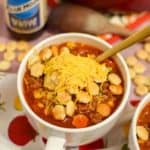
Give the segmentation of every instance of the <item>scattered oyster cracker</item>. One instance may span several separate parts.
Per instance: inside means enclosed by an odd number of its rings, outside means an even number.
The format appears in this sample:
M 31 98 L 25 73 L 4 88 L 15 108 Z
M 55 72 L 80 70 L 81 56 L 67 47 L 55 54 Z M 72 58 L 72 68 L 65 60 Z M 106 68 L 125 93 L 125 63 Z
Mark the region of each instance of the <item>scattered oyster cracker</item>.
M 0 92 L 0 110 L 5 111 L 5 102 L 6 101 L 2 100 L 2 96 Z
M 135 89 L 135 93 L 140 96 L 142 96 L 148 93 L 148 87 L 144 85 L 138 85 Z
M 18 43 L 17 47 L 17 50 L 20 51 L 27 51 L 30 47 L 30 45 L 27 41 L 21 40 L 22 41 L 18 41 L 17 45 Z
M 26 54 L 26 52 L 21 51 L 23 52 L 18 53 L 17 58 L 18 62 L 21 62 L 25 56 Z
M 128 56 L 126 59 L 126 61 L 127 65 L 132 67 L 136 65 L 138 61 L 135 56 Z
M 148 58 L 148 54 L 145 50 L 141 49 L 142 50 L 138 50 L 136 53 L 137 58 L 138 58 L 142 60 L 146 60 Z
M 134 78 L 136 75 L 136 73 L 133 68 L 129 68 L 129 71 L 131 79 L 135 79 Z
M 11 51 L 13 52 L 9 51 L 6 51 L 3 56 L 3 59 L 9 61 L 10 61 L 14 60 L 16 56 L 15 52 Z
M 30 43 L 26 41 L 17 41 L 11 40 L 13 41 L 6 42 L 8 43 L 0 42 L 0 52 L 2 52 L 3 56 L 1 60 L 0 61 L 0 71 L 6 71 L 10 69 L 11 67 L 11 61 L 15 61 L 14 60 L 19 62 L 20 63 L 26 54 L 31 48 L 32 47 Z
M 5 101 L 1 101 L 0 104 L 0 110 L 5 111 Z
M 14 108 L 18 111 L 19 111 L 23 110 L 19 97 L 17 96 L 14 100 Z
M 146 94 L 150 91 L 150 76 L 146 76 L 142 74 L 146 71 L 146 68 L 147 70 L 146 66 L 139 62 L 140 60 L 147 61 L 149 64 L 150 60 L 150 42 L 149 44 L 148 42 L 144 44 L 142 49 L 139 49 L 134 55 L 126 57 L 126 62 L 129 68 L 129 70 L 131 78 L 132 79 L 134 84 L 136 85 L 135 90 L 134 90 L 136 95 L 140 96 L 144 96 Z
M 144 50 L 149 53 L 150 53 L 150 43 L 148 42 L 149 43 L 145 43 L 144 46 Z
M 141 84 L 145 85 L 147 81 L 147 77 L 143 75 L 136 75 L 133 80 L 136 85 L 143 85 Z
M 136 73 L 137 74 L 141 74 L 145 72 L 146 70 L 146 68 L 144 64 L 138 62 L 133 68 Z
M 9 52 L 14 51 L 17 49 L 17 42 L 15 41 L 9 41 L 6 45 L 6 51 L 11 51 Z
M 10 70 L 11 64 L 9 61 L 3 60 L 1 61 L 0 62 L 0 70 L 3 71 L 7 71 L 9 68 Z
M 4 52 L 6 49 L 6 44 L 4 43 L 0 43 L 0 52 Z

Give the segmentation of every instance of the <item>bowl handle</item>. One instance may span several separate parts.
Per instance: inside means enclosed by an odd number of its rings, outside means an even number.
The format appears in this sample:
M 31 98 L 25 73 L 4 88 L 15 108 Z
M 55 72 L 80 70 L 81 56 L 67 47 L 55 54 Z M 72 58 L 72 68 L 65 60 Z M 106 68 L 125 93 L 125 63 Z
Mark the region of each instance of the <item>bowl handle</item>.
M 66 141 L 65 138 L 53 136 L 50 136 L 48 139 L 45 150 L 65 150 L 65 145 Z

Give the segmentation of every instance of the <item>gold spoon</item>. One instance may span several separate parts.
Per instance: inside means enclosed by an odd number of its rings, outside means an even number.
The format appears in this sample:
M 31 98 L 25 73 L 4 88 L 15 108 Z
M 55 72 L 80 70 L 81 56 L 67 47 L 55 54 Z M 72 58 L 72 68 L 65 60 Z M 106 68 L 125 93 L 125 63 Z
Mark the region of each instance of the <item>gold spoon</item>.
M 102 62 L 103 61 L 107 58 L 114 55 L 119 52 L 124 50 L 124 49 L 129 47 L 134 44 L 141 41 L 142 40 L 147 37 L 150 36 L 150 26 L 147 26 L 141 30 L 134 33 L 124 40 L 120 42 L 111 48 L 107 50 L 97 57 L 96 59 L 98 62 Z

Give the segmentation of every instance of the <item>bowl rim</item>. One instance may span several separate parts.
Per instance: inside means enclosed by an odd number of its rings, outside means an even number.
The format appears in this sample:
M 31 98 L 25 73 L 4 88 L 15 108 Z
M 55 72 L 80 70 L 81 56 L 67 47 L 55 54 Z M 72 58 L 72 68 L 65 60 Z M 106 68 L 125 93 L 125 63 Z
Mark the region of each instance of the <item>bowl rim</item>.
M 78 128 L 80 129 L 74 128 L 66 128 L 54 125 L 48 122 L 41 118 L 34 112 L 32 110 L 28 104 L 27 103 L 24 96 L 23 91 L 21 91 L 22 87 L 22 78 L 23 80 L 22 74 L 24 74 L 24 68 L 26 67 L 26 63 L 29 57 L 42 45 L 44 45 L 52 40 L 58 39 L 64 37 L 64 38 L 67 37 L 72 36 L 70 37 L 83 38 L 90 39 L 98 43 L 100 43 L 108 48 L 111 48 L 111 45 L 106 42 L 102 39 L 98 38 L 98 37 L 83 33 L 62 33 L 50 37 L 42 41 L 33 47 L 30 51 L 25 57 L 20 65 L 19 72 L 18 70 L 17 84 L 17 88 L 20 99 L 22 104 L 25 109 L 34 119 L 42 124 L 47 127 L 50 128 L 55 129 L 53 130 L 69 133 L 80 133 L 90 131 L 92 131 L 96 129 L 104 126 L 108 124 L 120 114 L 124 108 L 128 100 L 128 99 L 130 92 L 131 83 L 128 68 L 123 58 L 120 54 L 117 54 L 116 56 L 122 64 L 122 65 L 124 68 L 126 79 L 126 92 L 124 93 L 122 101 L 116 110 L 116 111 L 111 114 L 111 116 L 110 116 L 101 122 L 91 126 L 83 128 Z
M 131 135 L 132 133 L 133 141 L 137 149 L 141 149 L 139 147 L 139 145 L 137 141 L 136 132 L 137 121 L 139 116 L 141 112 L 148 103 L 150 103 L 150 93 L 148 94 L 142 98 L 138 106 L 137 107 L 133 117 L 132 125 L 131 129 L 132 129 Z

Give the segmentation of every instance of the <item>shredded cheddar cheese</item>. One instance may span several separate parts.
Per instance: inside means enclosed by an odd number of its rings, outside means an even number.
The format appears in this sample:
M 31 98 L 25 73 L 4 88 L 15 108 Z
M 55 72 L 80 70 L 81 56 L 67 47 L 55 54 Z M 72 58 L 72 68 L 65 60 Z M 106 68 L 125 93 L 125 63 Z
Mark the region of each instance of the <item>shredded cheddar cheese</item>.
M 111 69 L 104 64 L 100 64 L 93 59 L 89 57 L 76 56 L 68 52 L 62 52 L 61 54 L 52 58 L 48 61 L 46 63 L 44 69 L 45 79 L 50 78 L 54 72 L 57 72 L 57 83 L 55 87 L 55 92 L 58 93 L 58 92 L 66 90 L 69 91 L 69 90 L 78 91 L 78 89 L 82 89 L 87 87 L 89 82 L 91 82 L 95 81 L 101 83 L 106 81 L 107 80 L 107 76 Z

